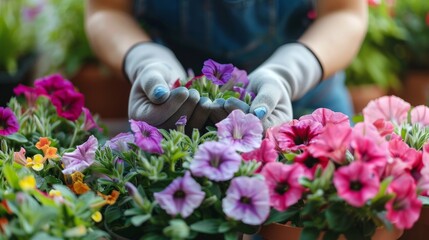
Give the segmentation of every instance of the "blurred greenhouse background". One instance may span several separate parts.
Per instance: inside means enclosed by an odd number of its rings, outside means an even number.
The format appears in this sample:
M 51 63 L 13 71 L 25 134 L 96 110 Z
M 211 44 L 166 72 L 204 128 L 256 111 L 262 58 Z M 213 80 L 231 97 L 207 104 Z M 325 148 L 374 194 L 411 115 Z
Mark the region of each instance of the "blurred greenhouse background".
M 25 82 L 50 73 L 59 72 L 71 80 L 85 94 L 87 106 L 103 118 L 107 119 L 126 118 L 129 85 L 121 76 L 117 76 L 97 61 L 89 46 L 84 29 L 84 0 L 0 0 L 0 107 L 10 97 L 6 92 L 19 82 Z M 397 94 L 414 105 L 427 104 L 429 99 L 429 0 L 369 0 L 369 20 L 368 33 L 357 57 L 346 71 L 348 85 L 354 101 L 357 114 L 370 99 L 387 94 Z M 376 94 L 366 96 L 370 93 Z

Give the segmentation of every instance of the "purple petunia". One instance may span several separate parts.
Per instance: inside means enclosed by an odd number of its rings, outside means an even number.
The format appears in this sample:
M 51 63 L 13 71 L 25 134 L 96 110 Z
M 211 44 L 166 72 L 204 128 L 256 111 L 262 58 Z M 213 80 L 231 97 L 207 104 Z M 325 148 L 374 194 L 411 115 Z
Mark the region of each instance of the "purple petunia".
M 227 216 L 236 220 L 240 220 L 244 223 L 251 225 L 258 225 L 264 222 L 268 217 L 270 210 L 269 192 L 264 180 L 258 178 L 241 176 L 233 179 L 226 193 L 226 197 L 223 199 L 222 204 L 223 211 Z
M 93 117 L 91 113 L 88 108 L 84 107 L 83 106 L 84 117 L 85 115 L 84 130 L 86 131 L 90 130 L 94 128 L 99 131 L 102 131 L 102 129 L 98 126 Z
M 189 172 L 186 172 L 184 177 L 177 178 L 166 188 L 162 191 L 154 194 L 155 199 L 159 203 L 160 207 L 166 211 L 169 214 L 173 216 L 180 214 L 184 218 L 188 217 L 193 213 L 194 209 L 198 208 L 204 199 L 205 193 L 201 190 L 201 186 L 192 178 Z
M 128 143 L 134 143 L 134 136 L 132 133 L 128 132 L 126 133 L 120 133 L 111 139 L 107 141 L 103 147 L 103 148 L 108 147 L 113 150 L 120 152 L 124 152 L 129 151 Z
M 194 176 L 202 177 L 206 177 L 211 180 L 216 181 L 224 181 L 228 180 L 232 178 L 235 172 L 237 172 L 241 163 L 241 157 L 235 150 L 231 145 L 219 142 L 206 142 L 201 144 L 195 154 L 193 160 L 190 165 L 190 170 Z
M 17 118 L 14 113 L 11 109 L 6 107 L 7 108 L 0 107 L 0 136 L 5 136 L 10 135 L 17 132 L 19 129 L 19 123 Z
M 236 150 L 243 152 L 248 152 L 253 150 L 257 148 L 261 145 L 262 139 L 263 128 L 261 122 L 257 117 L 252 114 L 246 114 L 239 110 L 234 110 L 229 114 L 227 118 L 217 123 L 216 126 L 218 129 L 218 136 L 220 142 L 224 142 L 230 145 L 235 147 Z
M 77 120 L 81 114 L 83 110 L 84 104 L 84 97 L 82 94 L 70 89 L 55 91 L 51 96 L 52 104 L 56 107 L 57 113 L 60 117 L 73 121 Z
M 64 166 L 63 174 L 71 174 L 77 171 L 81 172 L 82 171 L 90 166 L 94 163 L 95 158 L 95 154 L 98 145 L 98 141 L 95 137 L 91 135 L 86 142 L 78 146 L 73 152 L 65 153 L 61 160 L 63 162 Z
M 247 73 L 245 70 L 241 70 L 235 67 L 234 67 L 231 78 L 234 82 L 234 85 L 238 85 L 244 88 L 248 86 L 249 81 Z
M 202 73 L 206 76 L 207 79 L 211 80 L 214 84 L 219 85 L 223 85 L 227 83 L 231 78 L 234 70 L 234 66 L 231 64 L 222 64 L 218 63 L 211 59 L 209 59 L 204 62 L 204 65 L 202 69 Z
M 131 129 L 134 133 L 135 141 L 136 145 L 140 147 L 143 150 L 149 153 L 155 153 L 162 154 L 163 152 L 162 145 L 161 147 L 162 136 L 158 129 L 142 121 L 136 121 L 131 119 L 130 121 L 131 125 Z

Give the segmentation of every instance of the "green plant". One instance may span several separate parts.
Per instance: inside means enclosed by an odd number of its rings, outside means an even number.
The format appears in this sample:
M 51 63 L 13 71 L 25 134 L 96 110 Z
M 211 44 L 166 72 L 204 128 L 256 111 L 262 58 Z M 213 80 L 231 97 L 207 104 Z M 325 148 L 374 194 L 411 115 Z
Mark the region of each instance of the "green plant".
M 403 0 L 401 1 L 397 1 L 395 7 L 395 20 L 398 26 L 403 29 L 405 38 L 403 44 L 405 51 L 404 61 L 408 67 L 423 68 L 429 68 L 429 2 L 420 0 Z
M 19 58 L 32 51 L 34 43 L 34 33 L 33 22 L 29 19 L 24 19 L 22 12 L 26 9 L 31 7 L 27 0 L 0 0 L 0 71 L 5 71 L 12 75 L 18 70 L 18 62 Z
M 401 67 L 401 61 L 396 56 L 400 50 L 399 43 L 403 42 L 405 32 L 398 26 L 392 16 L 391 6 L 384 0 L 378 4 L 374 4 L 369 7 L 369 21 L 367 34 L 362 45 L 359 53 L 350 66 L 346 70 L 347 78 L 346 83 L 350 85 L 375 84 L 385 89 L 393 88 L 394 89 L 399 87 L 399 75 Z

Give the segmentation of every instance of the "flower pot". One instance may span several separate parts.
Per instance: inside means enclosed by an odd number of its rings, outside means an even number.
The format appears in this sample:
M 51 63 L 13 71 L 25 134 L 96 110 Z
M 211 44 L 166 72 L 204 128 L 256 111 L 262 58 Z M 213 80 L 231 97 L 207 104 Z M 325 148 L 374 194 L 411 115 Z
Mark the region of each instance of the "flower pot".
M 264 240 L 299 240 L 303 228 L 295 227 L 285 224 L 279 224 L 275 223 L 267 226 L 262 227 L 260 234 Z M 378 228 L 374 235 L 371 239 L 374 240 L 397 240 L 402 235 L 403 231 L 397 229 L 393 229 L 393 231 L 389 231 L 384 228 Z M 341 235 L 338 240 L 346 240 L 346 238 Z M 323 240 L 323 233 L 322 233 L 317 240 Z
M 14 96 L 13 90 L 19 83 L 24 84 L 28 82 L 30 73 L 35 63 L 36 55 L 32 54 L 28 54 L 21 58 L 18 62 L 18 68 L 16 73 L 12 75 L 6 72 L 0 71 L 0 106 L 6 106 L 12 96 Z
M 414 106 L 421 105 L 429 105 L 429 70 L 411 70 L 406 73 L 403 79 L 403 87 L 400 93 L 400 97 Z
M 379 86 L 371 84 L 367 84 L 369 85 L 360 85 L 348 86 L 348 89 L 353 102 L 354 112 L 357 114 L 362 112 L 362 111 L 370 101 L 383 96 L 387 94 L 387 91 L 382 88 Z
M 404 233 L 400 240 L 424 240 L 428 239 L 429 227 L 429 206 L 424 206 L 421 211 L 420 216 L 418 220 L 411 229 L 404 231 Z

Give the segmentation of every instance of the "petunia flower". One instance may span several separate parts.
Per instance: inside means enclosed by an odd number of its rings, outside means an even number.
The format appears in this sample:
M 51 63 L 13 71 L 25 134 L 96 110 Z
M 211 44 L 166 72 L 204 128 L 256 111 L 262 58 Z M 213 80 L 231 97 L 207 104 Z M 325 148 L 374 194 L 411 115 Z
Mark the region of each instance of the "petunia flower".
M 157 201 L 161 208 L 165 210 L 169 215 L 175 216 L 179 214 L 184 218 L 186 218 L 191 215 L 196 208 L 198 208 L 204 199 L 205 193 L 201 190 L 201 186 L 192 178 L 189 172 L 186 172 L 184 176 L 177 178 L 168 186 L 164 190 L 160 192 L 154 193 L 155 200 Z
M 316 171 L 318 167 L 322 167 L 322 169 L 325 169 L 329 162 L 330 161 L 328 157 L 324 156 L 314 157 L 316 156 L 312 155 L 309 151 L 304 151 L 303 153 L 296 156 L 295 155 L 294 161 L 297 163 L 301 164 L 307 171 L 307 173 L 310 179 L 313 179 Z
M 384 147 L 378 146 L 372 138 L 359 136 L 353 136 L 351 144 L 352 151 L 356 161 L 365 163 L 367 167 L 374 169 L 378 176 L 381 176 L 385 170 L 387 162 L 387 158 L 388 154 L 387 149 Z
M 260 148 L 254 150 L 249 152 L 243 153 L 241 155 L 242 159 L 246 161 L 256 160 L 256 161 L 261 163 L 260 167 L 256 170 L 256 173 L 259 173 L 262 169 L 265 164 L 276 161 L 278 155 L 274 145 L 269 139 L 264 139 L 261 144 Z
M 35 80 L 34 84 L 35 88 L 39 88 L 44 90 L 44 95 L 45 93 L 48 97 L 54 94 L 55 92 L 60 91 L 69 90 L 74 91 L 74 89 L 73 84 L 69 81 L 63 78 L 63 76 L 59 74 L 51 74 L 53 75 L 46 76 Z
M 377 175 L 372 168 L 369 168 L 367 164 L 360 162 L 353 162 L 349 165 L 340 167 L 334 174 L 333 182 L 340 198 L 344 199 L 347 203 L 355 207 L 362 207 L 368 200 L 372 198 L 378 193 L 380 184 L 379 179 Z
M 84 97 L 82 94 L 70 89 L 66 89 L 64 90 L 59 90 L 54 92 L 51 97 L 52 104 L 56 107 L 57 113 L 60 117 L 73 121 L 77 120 L 81 114 L 84 106 Z
M 389 121 L 387 121 L 384 119 L 379 119 L 374 122 L 373 123 L 373 124 L 376 128 L 381 137 L 385 137 L 393 133 L 394 132 L 394 128 L 393 124 Z
M 335 112 L 329 109 L 325 108 L 318 108 L 312 113 L 308 115 L 305 115 L 299 118 L 300 121 L 303 120 L 309 119 L 318 122 L 323 126 L 325 126 L 328 124 L 333 124 L 337 126 L 350 126 L 350 122 L 348 116 L 340 112 Z
M 234 68 L 235 67 L 231 64 L 222 64 L 218 63 L 211 59 L 209 59 L 204 62 L 204 65 L 202 69 L 202 73 L 206 76 L 207 79 L 211 80 L 214 84 L 219 85 L 223 85 L 225 84 L 231 79 Z
M 346 160 L 345 155 L 351 141 L 351 136 L 352 130 L 350 126 L 344 125 L 335 125 L 331 123 L 325 126 L 322 133 L 316 137 L 314 142 L 308 149 L 314 157 L 318 158 L 321 157 L 327 157 L 331 159 L 336 163 L 343 164 Z
M 128 144 L 129 143 L 134 143 L 135 139 L 133 134 L 129 132 L 125 133 L 120 133 L 111 139 L 106 141 L 106 142 L 103 147 L 103 148 L 108 147 L 113 150 L 120 152 L 126 152 L 130 150 Z
M 91 130 L 92 129 L 96 129 L 98 131 L 102 131 L 102 129 L 98 126 L 93 117 L 91 113 L 88 108 L 84 107 L 83 107 L 82 111 L 83 111 L 85 117 L 84 126 L 84 130 L 87 131 Z
M 198 149 L 194 155 L 194 159 L 191 161 L 190 168 L 191 171 L 194 176 L 202 177 L 206 177 L 211 180 L 216 181 L 224 181 L 228 180 L 232 178 L 235 172 L 237 172 L 240 166 L 241 162 L 241 157 L 235 150 L 232 146 L 225 143 L 209 141 L 204 143 L 200 145 Z
M 386 218 L 391 222 L 397 227 L 401 229 L 408 229 L 412 227 L 419 217 L 422 206 L 422 202 L 417 198 L 416 187 L 413 178 L 408 174 L 402 174 L 401 176 L 393 180 L 389 187 L 389 192 L 394 193 L 395 197 L 389 201 L 385 205 L 387 211 Z
M 287 165 L 279 162 L 272 162 L 265 165 L 260 174 L 264 176 L 269 191 L 270 197 L 270 205 L 279 211 L 283 211 L 297 202 L 301 197 L 305 189 L 301 185 L 298 180 L 302 177 L 309 177 L 303 166 L 301 164 L 295 163 L 291 165 Z
M 47 95 L 46 91 L 42 88 L 35 88 L 20 84 L 12 90 L 14 91 L 14 92 L 16 96 L 24 95 L 26 99 L 27 103 L 29 107 L 35 107 L 36 101 L 40 95 Z
M 143 151 L 145 151 L 149 153 L 153 153 L 162 154 L 163 152 L 162 145 L 161 147 L 162 136 L 158 129 L 152 126 L 145 122 L 141 121 L 137 121 L 130 119 L 132 120 L 129 120 L 131 127 L 131 129 L 134 133 L 135 141 L 136 145 L 140 147 Z
M 404 122 L 407 118 L 407 114 L 410 109 L 411 105 L 400 98 L 395 96 L 386 96 L 370 101 L 366 107 L 362 111 L 365 121 L 366 122 L 372 123 L 379 119 L 383 119 L 394 123 L 398 125 Z
M 25 166 L 27 163 L 26 157 L 25 156 L 26 152 L 25 148 L 21 147 L 20 151 L 18 152 L 14 152 L 13 157 L 14 155 L 14 161 L 19 164 L 23 166 Z
M 270 212 L 269 199 L 269 193 L 265 182 L 258 178 L 241 176 L 233 179 L 226 193 L 226 197 L 222 201 L 223 212 L 229 217 L 241 221 L 246 224 L 253 225 L 258 225 L 263 223 L 267 218 Z
M 17 132 L 19 129 L 19 123 L 17 118 L 11 109 L 7 107 L 0 107 L 0 136 L 5 136 L 10 135 Z
M 73 152 L 65 153 L 61 160 L 64 166 L 63 174 L 71 174 L 75 172 L 80 172 L 87 168 L 93 164 L 95 159 L 95 154 L 98 145 L 98 141 L 95 137 L 91 135 L 86 142 L 78 146 Z
M 423 105 L 420 105 L 413 108 L 410 113 L 411 117 L 411 123 L 417 123 L 423 126 L 428 126 L 429 124 L 429 109 L 428 107 Z
M 248 152 L 253 150 L 259 147 L 262 141 L 262 136 L 263 130 L 261 121 L 257 117 L 252 114 L 246 114 L 239 110 L 233 110 L 228 116 L 228 117 L 217 123 L 216 126 L 218 129 L 218 137 L 220 142 L 226 143 L 234 147 L 238 151 L 244 152 Z
M 318 122 L 313 120 L 307 119 L 302 120 L 294 120 L 288 123 L 281 125 L 276 136 L 278 143 L 280 149 L 285 152 L 292 151 L 305 150 L 309 145 L 313 143 L 316 138 L 322 131 L 322 125 Z

